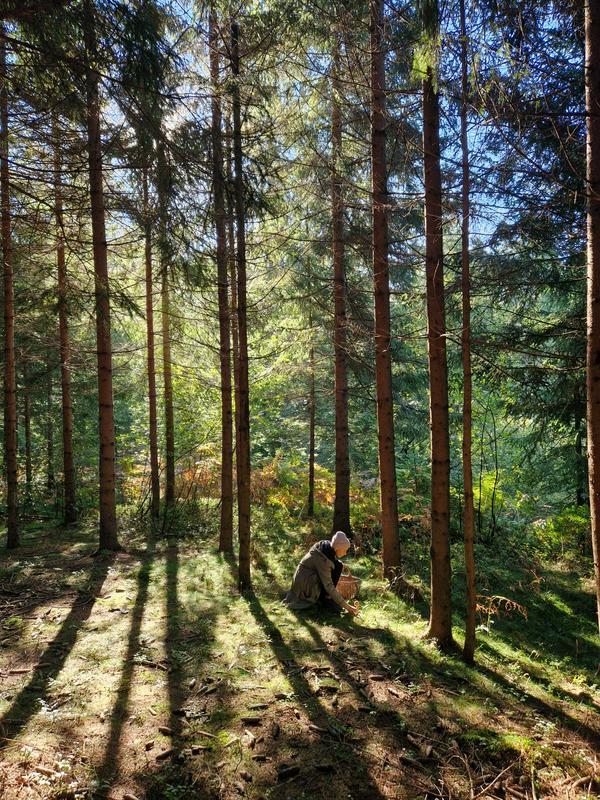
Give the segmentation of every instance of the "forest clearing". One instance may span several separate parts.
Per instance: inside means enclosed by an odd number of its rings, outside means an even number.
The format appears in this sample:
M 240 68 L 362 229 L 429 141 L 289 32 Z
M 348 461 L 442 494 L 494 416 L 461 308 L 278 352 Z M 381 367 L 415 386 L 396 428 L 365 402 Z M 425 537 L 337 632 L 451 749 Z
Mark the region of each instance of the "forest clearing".
M 0 469 L 0 798 L 17 800 L 589 800 L 600 790 L 600 0 L 206 0 L 0 0 L 0 330 L 2 455 Z

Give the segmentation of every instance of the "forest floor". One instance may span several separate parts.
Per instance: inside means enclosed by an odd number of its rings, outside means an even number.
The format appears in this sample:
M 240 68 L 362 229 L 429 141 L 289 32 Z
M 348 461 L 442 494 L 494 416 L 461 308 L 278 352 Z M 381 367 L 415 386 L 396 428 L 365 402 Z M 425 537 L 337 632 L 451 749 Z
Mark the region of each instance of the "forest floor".
M 600 656 L 591 583 L 562 564 L 546 569 L 507 565 L 490 557 L 481 581 L 489 596 L 509 597 L 527 606 L 527 620 L 516 612 L 487 619 L 489 632 L 478 632 L 477 666 L 467 668 L 457 656 L 443 655 L 424 638 L 427 608 L 420 602 L 407 603 L 386 590 L 376 561 L 365 556 L 352 560 L 352 570 L 363 577 L 361 616 L 291 612 L 280 602 L 303 548 L 326 533 L 299 523 L 290 536 L 274 514 L 255 512 L 254 593 L 241 597 L 236 590 L 235 565 L 216 551 L 212 532 L 146 541 L 133 523 L 120 532 L 125 552 L 93 557 L 95 532 L 89 525 L 59 530 L 32 521 L 24 531 L 23 546 L 0 560 L 0 796 L 5 800 L 28 798 L 146 800 L 269 798 L 276 800 L 376 800 L 380 798 L 532 799 L 600 797 L 600 690 L 597 685 Z M 427 548 L 422 546 L 410 569 L 422 580 Z

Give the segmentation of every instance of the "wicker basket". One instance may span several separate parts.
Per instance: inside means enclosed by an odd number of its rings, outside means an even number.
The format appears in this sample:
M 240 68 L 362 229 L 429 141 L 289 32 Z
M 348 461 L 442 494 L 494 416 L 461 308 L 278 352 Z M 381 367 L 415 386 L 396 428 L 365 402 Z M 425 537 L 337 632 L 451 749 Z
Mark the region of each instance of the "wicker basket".
M 361 581 L 360 579 L 354 576 L 348 571 L 348 572 L 342 574 L 339 579 L 337 585 L 337 589 L 346 601 L 353 599 L 357 596 L 360 587 Z

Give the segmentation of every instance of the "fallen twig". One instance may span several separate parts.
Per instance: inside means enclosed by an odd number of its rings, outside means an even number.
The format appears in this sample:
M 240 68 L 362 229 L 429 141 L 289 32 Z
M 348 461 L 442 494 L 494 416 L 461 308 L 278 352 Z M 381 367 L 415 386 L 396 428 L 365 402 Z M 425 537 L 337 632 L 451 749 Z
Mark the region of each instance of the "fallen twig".
M 478 793 L 474 796 L 473 800 L 477 800 L 485 794 L 499 781 L 501 777 L 509 771 L 518 762 L 515 760 L 505 768 L 485 787 Z
M 580 778 L 571 784 L 570 783 L 569 789 L 575 789 L 591 780 L 593 780 L 593 776 L 592 775 L 588 775 Z

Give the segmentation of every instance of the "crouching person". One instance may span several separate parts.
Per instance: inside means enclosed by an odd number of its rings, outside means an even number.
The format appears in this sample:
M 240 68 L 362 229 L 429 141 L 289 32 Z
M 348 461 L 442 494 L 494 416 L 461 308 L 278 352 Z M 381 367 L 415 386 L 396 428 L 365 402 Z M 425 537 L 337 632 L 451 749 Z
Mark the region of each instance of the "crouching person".
M 304 610 L 319 604 L 326 605 L 330 598 L 333 602 L 353 615 L 358 614 L 358 609 L 347 602 L 336 587 L 342 572 L 343 564 L 340 558 L 345 556 L 351 544 L 345 533 L 339 531 L 334 534 L 331 540 L 323 540 L 313 545 L 309 551 L 302 559 L 295 572 L 291 588 L 285 596 L 284 603 L 293 610 Z

